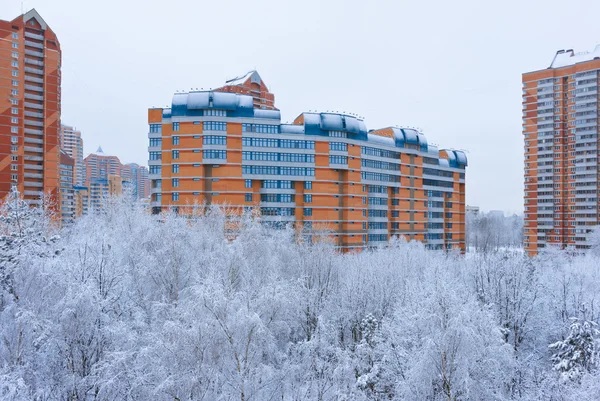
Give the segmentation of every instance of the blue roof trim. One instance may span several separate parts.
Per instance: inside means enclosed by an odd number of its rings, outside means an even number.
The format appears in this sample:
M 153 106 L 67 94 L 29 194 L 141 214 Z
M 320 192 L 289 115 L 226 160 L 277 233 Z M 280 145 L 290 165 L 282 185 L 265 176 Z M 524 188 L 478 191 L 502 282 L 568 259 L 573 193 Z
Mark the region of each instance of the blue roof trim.
M 416 130 L 412 129 L 405 129 L 407 128 L 401 130 L 404 132 L 405 143 L 415 144 L 419 144 L 418 133 Z
M 468 161 L 466 155 L 464 151 L 454 151 L 454 152 L 456 156 L 457 164 L 462 166 L 466 166 L 468 165 Z
M 368 142 L 371 142 L 387 146 L 394 147 L 395 145 L 395 140 L 392 138 L 374 134 L 367 134 L 367 138 Z

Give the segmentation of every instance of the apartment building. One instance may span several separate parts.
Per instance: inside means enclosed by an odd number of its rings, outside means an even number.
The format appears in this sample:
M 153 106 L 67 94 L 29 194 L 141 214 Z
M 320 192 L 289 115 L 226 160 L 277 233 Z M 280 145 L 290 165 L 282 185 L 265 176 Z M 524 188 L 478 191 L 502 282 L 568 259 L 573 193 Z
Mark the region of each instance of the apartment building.
M 463 151 L 441 149 L 429 143 L 422 133 L 412 128 L 390 127 L 368 131 L 363 119 L 348 114 L 307 112 L 300 114 L 292 124 L 282 124 L 279 109 L 263 99 L 275 99 L 255 70 L 245 76 L 215 90 L 174 94 L 171 108 L 151 108 L 148 112 L 149 134 L 149 168 L 152 185 L 151 206 L 154 214 L 170 208 L 186 214 L 197 204 L 221 204 L 239 208 L 258 208 L 264 222 L 276 225 L 292 224 L 298 229 L 327 229 L 333 232 L 337 246 L 343 250 L 354 250 L 386 244 L 393 235 L 424 242 L 432 249 L 465 248 L 465 170 L 468 159 Z
M 59 187 L 59 165 L 60 161 L 59 140 L 61 106 L 61 52 L 59 42 L 55 34 L 34 8 L 10 21 L 0 20 L 0 199 L 7 195 L 12 186 L 16 186 L 30 204 L 40 204 L 41 194 L 51 194 L 58 203 Z
M 121 177 L 125 180 L 130 183 L 131 192 L 135 199 L 142 199 L 150 197 L 150 188 L 147 167 L 138 165 L 137 163 L 129 163 L 122 166 L 121 171 Z
M 98 149 L 84 158 L 84 182 L 88 182 L 100 179 L 107 179 L 108 175 L 120 176 L 121 174 L 122 164 L 117 156 L 109 155 L 104 152 L 100 146 Z
M 586 249 L 588 236 L 592 229 L 599 225 L 598 192 L 598 74 L 600 68 L 600 45 L 591 52 L 576 53 L 571 49 L 558 51 L 547 69 L 523 73 L 523 126 L 525 161 L 525 228 L 524 241 L 526 250 L 531 256 L 552 245 L 562 247 L 572 246 L 578 249 Z
M 61 150 L 60 155 L 60 163 L 59 167 L 60 183 L 59 206 L 58 210 L 60 217 L 61 225 L 65 226 L 73 223 L 75 215 L 75 202 L 73 184 L 74 178 L 75 162 L 68 154 Z
M 74 166 L 73 185 L 81 185 L 85 182 L 83 156 L 83 142 L 81 132 L 73 127 L 61 124 L 60 131 L 60 148 L 74 160 Z

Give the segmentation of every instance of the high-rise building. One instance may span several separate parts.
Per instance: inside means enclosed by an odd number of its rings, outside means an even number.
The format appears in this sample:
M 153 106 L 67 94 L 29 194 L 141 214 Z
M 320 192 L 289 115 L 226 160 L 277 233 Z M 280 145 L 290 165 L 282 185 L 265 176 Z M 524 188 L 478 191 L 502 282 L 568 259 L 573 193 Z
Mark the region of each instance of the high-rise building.
M 96 152 L 89 154 L 84 160 L 85 182 L 88 183 L 94 180 L 102 179 L 107 180 L 109 175 L 120 176 L 121 174 L 122 165 L 118 157 L 106 154 L 100 146 Z
M 572 246 L 578 249 L 588 248 L 587 237 L 593 227 L 599 225 L 598 192 L 598 110 L 598 73 L 600 69 L 600 45 L 593 52 L 576 53 L 572 50 L 559 50 L 548 68 L 523 74 L 523 131 L 525 147 L 525 227 L 524 242 L 526 251 L 530 254 L 536 254 L 540 249 L 553 245 L 563 247 Z
M 147 198 L 150 193 L 150 185 L 148 175 L 148 170 L 145 166 L 141 166 L 135 163 L 129 163 L 122 166 L 121 171 L 121 177 L 130 183 L 130 186 L 133 196 L 137 199 Z
M 60 159 L 59 142 L 61 107 L 61 53 L 59 41 L 54 33 L 34 8 L 10 21 L 0 20 L 0 187 L 0 198 L 4 197 L 15 184 L 27 201 L 33 204 L 39 203 L 42 194 L 50 194 L 57 202 L 59 193 L 59 163 Z
M 83 161 L 83 141 L 81 136 L 81 132 L 70 126 L 62 125 L 61 123 L 60 140 L 60 148 L 74 160 L 74 176 L 73 185 L 82 185 L 85 181 Z
M 68 154 L 61 150 L 60 155 L 60 168 L 59 166 L 60 180 L 59 211 L 61 223 L 63 226 L 72 224 L 75 216 L 75 206 L 74 191 L 73 187 L 75 162 Z
M 83 215 L 88 215 L 90 206 L 89 189 L 87 186 L 77 185 L 73 187 L 74 193 L 74 216 L 79 217 Z
M 292 124 L 282 124 L 280 112 L 269 102 L 261 99 L 274 99 L 256 71 L 249 75 L 214 91 L 196 91 L 174 94 L 171 108 L 153 108 L 148 111 L 149 134 L 149 165 L 152 188 L 151 206 L 154 213 L 170 208 L 186 214 L 199 204 L 221 204 L 240 208 L 259 208 L 264 222 L 293 224 L 298 229 L 330 229 L 340 249 L 349 250 L 384 244 L 395 235 L 425 242 L 428 247 L 435 249 L 465 248 L 465 170 L 467 159 L 464 151 L 440 149 L 429 143 L 423 133 L 411 128 L 391 127 L 369 131 L 361 118 L 349 114 L 305 112 L 299 115 Z M 232 83 L 239 83 L 239 90 L 228 90 Z M 260 89 L 250 90 L 260 84 Z

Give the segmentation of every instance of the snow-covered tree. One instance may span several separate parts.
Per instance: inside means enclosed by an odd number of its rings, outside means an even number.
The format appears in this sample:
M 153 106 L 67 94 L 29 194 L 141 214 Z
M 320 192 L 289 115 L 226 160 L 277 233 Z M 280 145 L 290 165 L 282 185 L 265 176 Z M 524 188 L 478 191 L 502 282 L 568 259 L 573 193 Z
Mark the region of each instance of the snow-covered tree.
M 576 318 L 572 318 L 572 322 L 569 328 L 569 333 L 565 339 L 558 341 L 548 346 L 553 352 L 552 359 L 553 367 L 556 371 L 560 372 L 562 380 L 576 381 L 580 380 L 581 376 L 586 373 L 593 373 L 600 365 L 600 331 L 596 322 Z

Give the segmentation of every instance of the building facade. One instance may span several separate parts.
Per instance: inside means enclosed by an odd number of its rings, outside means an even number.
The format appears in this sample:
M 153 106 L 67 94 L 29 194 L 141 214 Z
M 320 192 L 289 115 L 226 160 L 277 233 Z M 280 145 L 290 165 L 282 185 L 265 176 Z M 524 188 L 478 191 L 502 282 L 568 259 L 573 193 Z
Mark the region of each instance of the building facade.
M 600 68 L 600 45 L 591 53 L 576 53 L 572 50 L 562 50 L 557 52 L 549 68 L 523 74 L 523 131 L 525 148 L 525 224 L 524 243 L 526 251 L 532 255 L 551 245 L 563 247 L 572 246 L 578 249 L 586 249 L 588 235 L 595 226 L 599 225 L 598 194 L 598 72 Z
M 464 151 L 442 150 L 428 143 L 423 134 L 413 129 L 392 127 L 368 131 L 363 120 L 354 116 L 332 113 L 303 113 L 291 124 L 282 124 L 280 112 L 273 107 L 266 108 L 250 94 L 243 93 L 243 88 L 262 81 L 254 71 L 241 85 L 240 93 L 228 90 L 227 86 L 211 91 L 197 91 L 174 94 L 171 108 L 153 108 L 148 111 L 149 134 L 149 165 L 152 188 L 151 206 L 154 214 L 171 207 L 184 213 L 198 203 L 221 204 L 242 208 L 259 208 L 263 221 L 293 224 L 298 228 L 332 230 L 337 246 L 346 251 L 385 244 L 395 235 L 425 242 L 428 247 L 436 249 L 465 248 L 465 169 L 467 161 Z
M 60 157 L 59 173 L 60 175 L 60 183 L 59 210 L 61 225 L 65 226 L 73 223 L 75 215 L 75 202 L 73 184 L 74 179 L 75 161 L 67 154 L 61 150 Z
M 73 185 L 81 185 L 85 182 L 83 157 L 83 141 L 81 136 L 81 132 L 73 127 L 64 125 L 61 124 L 60 139 L 60 148 L 74 160 L 74 166 Z
M 16 186 L 30 204 L 38 204 L 42 194 L 50 194 L 57 203 L 59 194 L 59 168 L 60 158 L 59 141 L 61 106 L 61 53 L 59 41 L 54 33 L 37 12 L 34 9 L 10 21 L 0 21 L 0 199 L 7 195 L 12 186 Z
M 148 176 L 148 170 L 145 166 L 141 166 L 135 163 L 129 163 L 122 166 L 121 171 L 121 177 L 125 180 L 130 183 L 131 192 L 135 199 L 141 199 L 148 198 L 150 194 L 150 184 Z
M 118 157 L 106 154 L 100 146 L 95 152 L 89 154 L 84 160 L 84 170 L 85 182 L 88 183 L 95 180 L 106 180 L 109 175 L 120 176 L 121 174 L 122 164 Z

